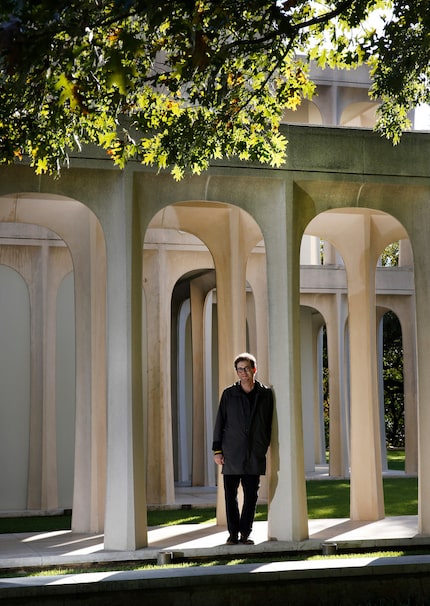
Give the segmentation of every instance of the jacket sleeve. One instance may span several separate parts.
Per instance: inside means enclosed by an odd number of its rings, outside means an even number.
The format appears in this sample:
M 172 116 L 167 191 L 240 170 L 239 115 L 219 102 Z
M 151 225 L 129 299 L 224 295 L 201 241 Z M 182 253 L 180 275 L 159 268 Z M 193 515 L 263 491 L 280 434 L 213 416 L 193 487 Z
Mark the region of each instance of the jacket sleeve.
M 224 429 L 225 417 L 225 413 L 224 392 L 221 398 L 220 403 L 217 414 L 214 428 L 212 449 L 214 452 L 214 454 L 222 453 L 222 442 Z
M 271 388 L 269 388 L 268 399 L 268 412 L 267 417 L 266 434 L 267 448 L 269 447 L 271 439 L 271 435 L 273 416 L 273 410 L 274 406 L 273 397 L 273 392 Z

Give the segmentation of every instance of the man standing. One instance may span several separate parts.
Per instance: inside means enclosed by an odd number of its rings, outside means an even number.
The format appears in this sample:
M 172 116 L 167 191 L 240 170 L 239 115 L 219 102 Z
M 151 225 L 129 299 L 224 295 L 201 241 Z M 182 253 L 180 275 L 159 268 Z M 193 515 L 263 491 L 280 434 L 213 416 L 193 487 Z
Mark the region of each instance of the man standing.
M 266 454 L 270 443 L 273 408 L 273 391 L 254 379 L 257 369 L 256 360 L 253 355 L 246 352 L 235 357 L 234 364 L 239 381 L 224 390 L 221 398 L 215 425 L 213 447 L 215 463 L 223 466 L 223 470 L 227 523 L 229 534 L 226 544 L 254 544 L 250 537 L 257 503 L 260 475 L 264 475 L 266 470 Z M 239 484 L 242 484 L 244 499 L 242 511 L 239 512 L 237 495 Z

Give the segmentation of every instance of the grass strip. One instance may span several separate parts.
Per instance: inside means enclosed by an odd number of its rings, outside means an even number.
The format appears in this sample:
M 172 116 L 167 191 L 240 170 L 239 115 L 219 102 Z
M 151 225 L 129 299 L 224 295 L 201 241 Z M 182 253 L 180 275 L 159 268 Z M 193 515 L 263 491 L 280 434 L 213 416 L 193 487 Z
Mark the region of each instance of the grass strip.
M 310 519 L 339 518 L 349 518 L 349 506 L 350 484 L 348 480 L 309 480 L 307 484 L 308 515 Z M 417 478 L 385 478 L 383 481 L 386 516 L 417 515 L 418 507 L 418 483 Z M 60 530 L 71 530 L 71 518 L 68 514 L 60 516 L 10 517 L 0 518 L 0 534 L 30 532 L 46 532 Z M 215 521 L 215 507 L 203 508 L 154 510 L 148 511 L 148 526 L 160 526 L 207 523 Z M 259 505 L 257 509 L 256 521 L 267 521 L 267 506 Z

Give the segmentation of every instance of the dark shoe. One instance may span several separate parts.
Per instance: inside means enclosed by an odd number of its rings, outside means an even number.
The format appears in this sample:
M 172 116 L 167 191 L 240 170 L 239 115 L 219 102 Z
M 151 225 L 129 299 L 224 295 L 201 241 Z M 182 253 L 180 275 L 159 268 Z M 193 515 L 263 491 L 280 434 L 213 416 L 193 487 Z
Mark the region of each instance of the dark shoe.
M 254 541 L 253 540 L 248 538 L 249 537 L 241 537 L 239 541 L 241 544 L 248 545 L 254 545 Z
M 237 545 L 239 542 L 237 538 L 230 536 L 229 536 L 226 542 L 227 545 Z

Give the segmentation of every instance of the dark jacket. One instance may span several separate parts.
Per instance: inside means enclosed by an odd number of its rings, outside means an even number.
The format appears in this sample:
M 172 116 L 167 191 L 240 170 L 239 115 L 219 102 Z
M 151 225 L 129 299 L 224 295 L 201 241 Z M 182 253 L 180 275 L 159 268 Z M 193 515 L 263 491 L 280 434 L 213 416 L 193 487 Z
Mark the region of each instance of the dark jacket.
M 273 408 L 273 396 L 271 388 L 265 386 L 256 380 L 254 390 L 256 390 L 255 398 L 251 407 L 247 394 L 240 388 L 240 381 L 225 389 L 222 395 L 215 424 L 214 432 L 213 451 L 222 451 L 224 458 L 223 473 L 227 475 L 240 475 L 244 474 L 261 475 L 266 472 L 266 453 L 270 443 Z

